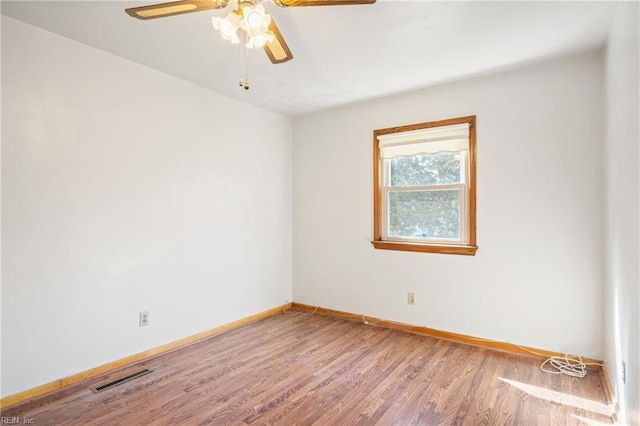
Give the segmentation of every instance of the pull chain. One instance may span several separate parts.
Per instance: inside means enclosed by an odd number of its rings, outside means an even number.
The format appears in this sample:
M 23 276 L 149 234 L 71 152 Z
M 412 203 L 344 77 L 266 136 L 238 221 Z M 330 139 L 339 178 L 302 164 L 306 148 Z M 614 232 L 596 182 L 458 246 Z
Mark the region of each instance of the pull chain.
M 241 67 L 241 72 L 240 76 L 239 85 L 245 89 L 245 90 L 249 90 L 250 86 L 248 80 L 248 49 L 246 45 L 247 41 L 247 35 L 244 31 L 240 31 L 240 51 L 241 59 L 240 57 Z

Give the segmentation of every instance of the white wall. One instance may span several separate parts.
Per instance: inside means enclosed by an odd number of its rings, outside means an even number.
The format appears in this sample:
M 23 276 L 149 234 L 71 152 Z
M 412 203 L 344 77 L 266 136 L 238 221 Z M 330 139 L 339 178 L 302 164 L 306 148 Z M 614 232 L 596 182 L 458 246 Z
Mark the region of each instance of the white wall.
M 640 209 L 640 176 L 638 170 L 640 165 L 639 96 L 640 50 L 638 17 L 639 11 L 638 2 L 619 4 L 613 21 L 606 52 L 606 126 L 604 166 L 605 194 L 605 275 L 605 359 L 610 379 L 620 405 L 623 423 L 640 424 L 640 319 L 639 315 L 640 297 Z M 626 362 L 626 385 L 622 379 L 622 361 Z
M 294 121 L 294 301 L 423 326 L 563 352 L 571 350 L 593 357 L 602 357 L 602 157 L 602 56 L 596 55 L 478 78 L 302 117 Z M 372 247 L 372 133 L 374 129 L 468 115 L 477 114 L 478 192 L 477 230 L 479 249 L 475 257 L 377 250 Z M 406 291 L 416 292 L 416 306 L 406 304 Z
M 241 103 L 177 79 L 2 16 L 2 396 L 9 395 L 278 306 L 291 299 L 291 120 L 284 116 Z M 150 326 L 138 328 L 138 311 L 150 310 Z

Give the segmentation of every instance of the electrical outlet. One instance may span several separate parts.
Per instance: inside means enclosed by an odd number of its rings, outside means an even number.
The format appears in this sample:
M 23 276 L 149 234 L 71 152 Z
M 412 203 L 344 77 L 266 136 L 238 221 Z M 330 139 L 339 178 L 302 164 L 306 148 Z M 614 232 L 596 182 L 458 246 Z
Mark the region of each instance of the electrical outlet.
M 408 292 L 407 295 L 407 303 L 411 305 L 415 305 L 415 293 L 411 292 Z
M 621 370 L 622 376 L 622 380 L 623 384 L 626 384 L 626 365 L 625 361 L 622 361 L 622 372 Z
M 144 311 L 139 313 L 139 326 L 141 327 L 149 325 L 149 313 L 148 311 Z

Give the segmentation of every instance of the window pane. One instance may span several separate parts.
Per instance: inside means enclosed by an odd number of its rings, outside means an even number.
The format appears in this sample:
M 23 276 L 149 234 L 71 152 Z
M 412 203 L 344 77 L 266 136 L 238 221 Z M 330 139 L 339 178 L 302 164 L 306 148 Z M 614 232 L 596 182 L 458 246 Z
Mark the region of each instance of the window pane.
M 460 189 L 418 191 L 388 192 L 388 214 L 389 226 L 388 233 L 389 237 L 425 238 L 430 239 L 451 239 L 460 240 Z
M 407 157 L 397 157 L 386 161 L 390 162 L 390 186 L 421 186 L 442 184 L 461 183 L 461 152 L 441 152 L 434 154 L 423 154 Z

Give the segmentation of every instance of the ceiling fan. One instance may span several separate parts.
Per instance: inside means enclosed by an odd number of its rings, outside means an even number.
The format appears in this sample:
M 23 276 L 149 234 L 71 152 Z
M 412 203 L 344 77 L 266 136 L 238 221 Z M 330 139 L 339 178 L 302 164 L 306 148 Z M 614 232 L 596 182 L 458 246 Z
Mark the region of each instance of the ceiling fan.
M 225 18 L 213 17 L 212 23 L 216 31 L 220 32 L 221 36 L 232 43 L 240 43 L 241 53 L 241 69 L 240 86 L 249 90 L 247 58 L 248 54 L 247 50 L 256 47 L 262 47 L 273 64 L 286 62 L 293 59 L 293 55 L 273 19 L 261 4 L 262 0 L 184 0 L 125 9 L 126 13 L 135 18 L 146 20 L 214 9 L 223 9 L 230 5 L 234 6 L 233 10 L 229 12 Z M 271 0 L 274 4 L 280 7 L 326 6 L 372 4 L 377 0 Z

